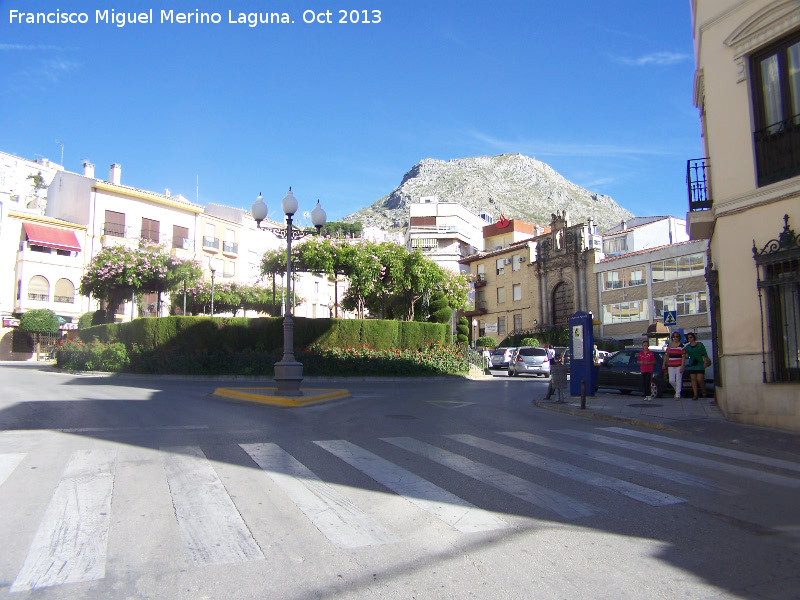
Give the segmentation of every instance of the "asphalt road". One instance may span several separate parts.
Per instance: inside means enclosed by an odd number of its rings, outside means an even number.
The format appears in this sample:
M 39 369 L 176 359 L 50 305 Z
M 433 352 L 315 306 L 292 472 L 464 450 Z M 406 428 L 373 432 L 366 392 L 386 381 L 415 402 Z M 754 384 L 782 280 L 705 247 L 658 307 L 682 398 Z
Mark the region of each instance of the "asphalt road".
M 718 438 L 673 434 L 559 414 L 534 407 L 530 399 L 544 394 L 545 380 L 498 377 L 490 380 L 352 382 L 350 398 L 295 410 L 242 404 L 211 396 L 219 382 L 180 379 L 73 376 L 26 366 L 2 365 L 0 375 L 0 598 L 177 599 L 494 598 L 554 599 L 697 598 L 796 599 L 800 594 L 800 448 L 728 444 Z

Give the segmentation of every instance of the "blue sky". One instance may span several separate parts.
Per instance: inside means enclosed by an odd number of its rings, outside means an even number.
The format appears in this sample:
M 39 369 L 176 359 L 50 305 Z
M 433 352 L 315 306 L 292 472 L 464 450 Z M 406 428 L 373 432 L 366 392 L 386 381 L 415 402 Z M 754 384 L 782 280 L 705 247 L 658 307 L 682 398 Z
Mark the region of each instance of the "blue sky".
M 154 0 L 120 1 L 113 5 L 83 0 L 62 4 L 36 0 L 0 0 L 0 150 L 32 159 L 40 154 L 58 162 L 64 142 L 64 168 L 80 173 L 83 158 L 95 163 L 97 177 L 107 178 L 110 163 L 122 164 L 122 184 L 159 192 L 167 188 L 195 201 L 198 176 L 200 204 L 214 202 L 248 209 L 261 191 L 274 218 L 287 188 L 292 185 L 304 211 L 320 199 L 332 221 L 368 205 L 392 191 L 415 163 L 427 157 L 444 159 L 517 152 L 543 160 L 568 179 L 592 191 L 609 195 L 636 215 L 667 214 L 686 216 L 685 160 L 701 156 L 698 112 L 692 105 L 693 60 L 689 3 L 670 0 L 621 1 L 457 0 L 362 0 L 336 3 L 309 0 L 158 2 Z M 9 24 L 11 11 L 48 12 L 86 12 L 87 24 Z M 196 11 L 220 14 L 220 24 L 160 24 L 160 10 Z M 155 23 L 117 25 L 95 22 L 96 9 L 153 13 Z M 295 23 L 247 25 L 229 23 L 229 12 L 286 12 Z M 338 24 L 341 8 L 363 11 L 380 11 L 380 23 Z M 329 11 L 333 23 L 303 23 L 304 11 Z

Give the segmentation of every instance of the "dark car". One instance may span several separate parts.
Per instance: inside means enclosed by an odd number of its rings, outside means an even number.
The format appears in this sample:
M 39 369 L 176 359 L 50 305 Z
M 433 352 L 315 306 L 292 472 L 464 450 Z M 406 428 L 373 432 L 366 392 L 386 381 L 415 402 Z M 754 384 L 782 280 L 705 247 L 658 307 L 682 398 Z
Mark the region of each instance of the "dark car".
M 637 360 L 640 349 L 626 349 L 609 356 L 598 368 L 597 388 L 605 388 L 616 389 L 625 394 L 642 390 L 642 378 L 639 364 Z M 657 398 L 662 397 L 665 393 L 674 394 L 674 390 L 668 381 L 667 373 L 663 368 L 664 350 L 651 348 L 656 357 L 651 385 L 650 396 Z M 684 372 L 682 388 L 691 390 L 691 383 L 688 373 Z M 713 380 L 706 380 L 706 386 L 713 384 Z

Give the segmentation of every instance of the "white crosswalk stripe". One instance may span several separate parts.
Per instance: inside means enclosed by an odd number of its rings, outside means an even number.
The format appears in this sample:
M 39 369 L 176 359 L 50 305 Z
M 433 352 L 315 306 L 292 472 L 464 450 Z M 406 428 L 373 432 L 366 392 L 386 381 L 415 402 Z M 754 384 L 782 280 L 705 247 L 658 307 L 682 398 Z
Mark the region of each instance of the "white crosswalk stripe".
M 696 475 L 604 451 L 586 447 L 525 432 L 501 432 L 502 435 L 587 458 L 651 476 L 657 477 L 692 487 L 706 489 L 729 495 L 741 493 L 739 488 L 716 481 L 712 479 Z
M 572 519 L 591 516 L 603 511 L 591 505 L 510 474 L 505 473 L 490 466 L 482 464 L 456 454 L 407 437 L 397 437 L 395 438 L 380 438 L 389 443 L 429 459 L 532 504 L 555 513 L 567 519 Z
M 397 541 L 394 536 L 332 487 L 320 480 L 315 474 L 276 444 L 265 443 L 261 444 L 239 444 L 267 474 L 290 498 L 295 504 L 330 541 L 340 548 L 352 548 L 377 545 Z
M 635 430 L 631 430 L 615 427 L 608 427 L 601 430 L 643 439 L 682 447 L 695 450 L 763 465 L 775 467 L 800 473 L 800 464 L 785 460 L 762 456 L 731 449 L 677 439 L 661 435 L 652 434 Z
M 314 443 L 361 471 L 376 481 L 400 495 L 413 504 L 438 518 L 459 531 L 467 533 L 500 529 L 508 527 L 507 523 L 494 514 L 476 507 L 455 495 L 412 473 L 372 453 L 344 440 L 318 441 Z
M 800 478 L 796 479 L 778 474 L 758 470 L 694 456 L 642 444 L 586 432 L 573 430 L 556 430 L 557 433 L 627 449 L 696 466 L 702 467 L 779 486 L 793 488 L 800 488 Z
M 105 575 L 106 554 L 116 455 L 114 451 L 96 450 L 75 452 L 66 467 L 45 512 L 44 516 L 34 537 L 22 568 L 10 589 L 11 593 L 64 584 L 102 579 Z
M 597 473 L 563 462 L 470 435 L 449 435 L 447 437 L 468 445 L 494 453 L 586 484 L 610 490 L 652 506 L 664 506 L 686 502 L 682 498 L 647 488 L 630 482 Z
M 9 454 L 0 454 L 0 484 L 1 486 L 16 468 L 26 455 L 25 453 L 11 453 Z
M 161 448 L 164 453 L 163 462 L 180 532 L 189 561 L 195 565 L 222 564 L 242 561 L 264 559 L 263 555 L 215 471 L 199 447 L 183 447 Z
M 275 443 L 241 443 L 235 451 L 247 464 L 224 465 L 209 460 L 200 446 L 179 446 L 147 451 L 148 461 L 141 464 L 107 447 L 76 451 L 69 456 L 59 479 L 58 463 L 49 471 L 35 470 L 36 451 L 0 453 L 0 507 L 7 512 L 29 477 L 36 478 L 35 491 L 23 496 L 28 500 L 53 490 L 38 526 L 28 520 L 31 535 L 27 555 L 22 545 L 8 564 L 19 570 L 9 591 L 18 592 L 101 579 L 131 551 L 119 539 L 139 534 L 135 527 L 120 525 L 123 515 L 110 514 L 134 505 L 131 494 L 143 473 L 160 478 L 149 503 L 165 557 L 177 556 L 175 568 L 264 561 L 265 556 L 256 540 L 271 534 L 272 518 L 286 519 L 286 531 L 305 528 L 329 547 L 354 550 L 424 538 L 428 528 L 446 531 L 432 516 L 453 529 L 452 535 L 497 531 L 515 526 L 514 515 L 499 515 L 466 500 L 497 490 L 508 496 L 498 502 L 519 499 L 564 520 L 588 518 L 610 510 L 624 511 L 640 502 L 656 507 L 696 502 L 699 510 L 707 499 L 695 489 L 731 494 L 748 493 L 742 478 L 800 489 L 796 463 L 623 428 L 613 427 L 592 430 L 564 429 L 541 435 L 520 431 L 476 435 L 451 434 L 424 441 L 409 437 L 383 437 L 363 447 L 345 439 L 297 442 L 315 450 L 304 463 Z M 396 495 L 384 502 L 370 502 L 378 493 L 387 499 L 386 490 L 361 489 L 354 492 L 314 474 L 355 469 Z M 405 502 L 410 513 L 426 512 L 420 532 L 393 531 L 398 527 L 397 509 Z M 430 474 L 444 471 L 441 466 L 495 489 L 471 489 L 472 497 L 451 489 L 459 476 L 442 472 L 443 484 Z M 673 495 L 659 490 L 659 480 L 686 485 Z M 261 513 L 262 494 L 275 495 L 279 502 L 268 502 Z M 671 460 L 686 465 L 685 471 L 662 465 Z M 600 488 L 620 495 L 614 503 L 608 493 L 591 493 Z M 0 547 L 13 535 L 0 530 Z M 436 446 L 436 439 L 455 447 L 455 451 Z M 486 452 L 483 463 L 466 457 Z M 559 478 L 579 482 L 563 488 Z M 396 463 L 384 457 L 391 454 L 403 458 Z M 281 550 L 280 535 L 271 551 Z M 9 582 L 15 573 L 0 573 Z M 639 475 L 636 484 L 625 475 Z M 109 557 L 108 538 L 114 532 Z M 19 468 L 30 461 L 31 471 Z M 250 464 L 239 447 L 255 462 Z M 708 468 L 714 476 L 700 474 Z

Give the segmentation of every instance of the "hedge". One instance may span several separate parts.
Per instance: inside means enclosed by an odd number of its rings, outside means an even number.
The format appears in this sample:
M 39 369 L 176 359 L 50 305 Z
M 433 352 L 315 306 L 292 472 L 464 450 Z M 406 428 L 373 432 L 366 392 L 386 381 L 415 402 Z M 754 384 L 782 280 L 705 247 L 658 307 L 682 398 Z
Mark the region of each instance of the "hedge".
M 161 349 L 190 350 L 200 349 L 247 350 L 269 352 L 283 350 L 283 318 L 241 318 L 172 316 L 155 318 L 145 317 L 128 322 L 94 326 L 78 331 L 78 337 L 85 342 L 96 340 L 107 343 L 121 342 L 127 345 L 136 344 L 146 351 Z M 392 349 L 420 349 L 429 344 L 446 342 L 448 324 L 381 320 L 315 319 L 294 317 L 294 346 L 299 350 L 314 344 L 323 348 L 369 347 L 377 350 Z

